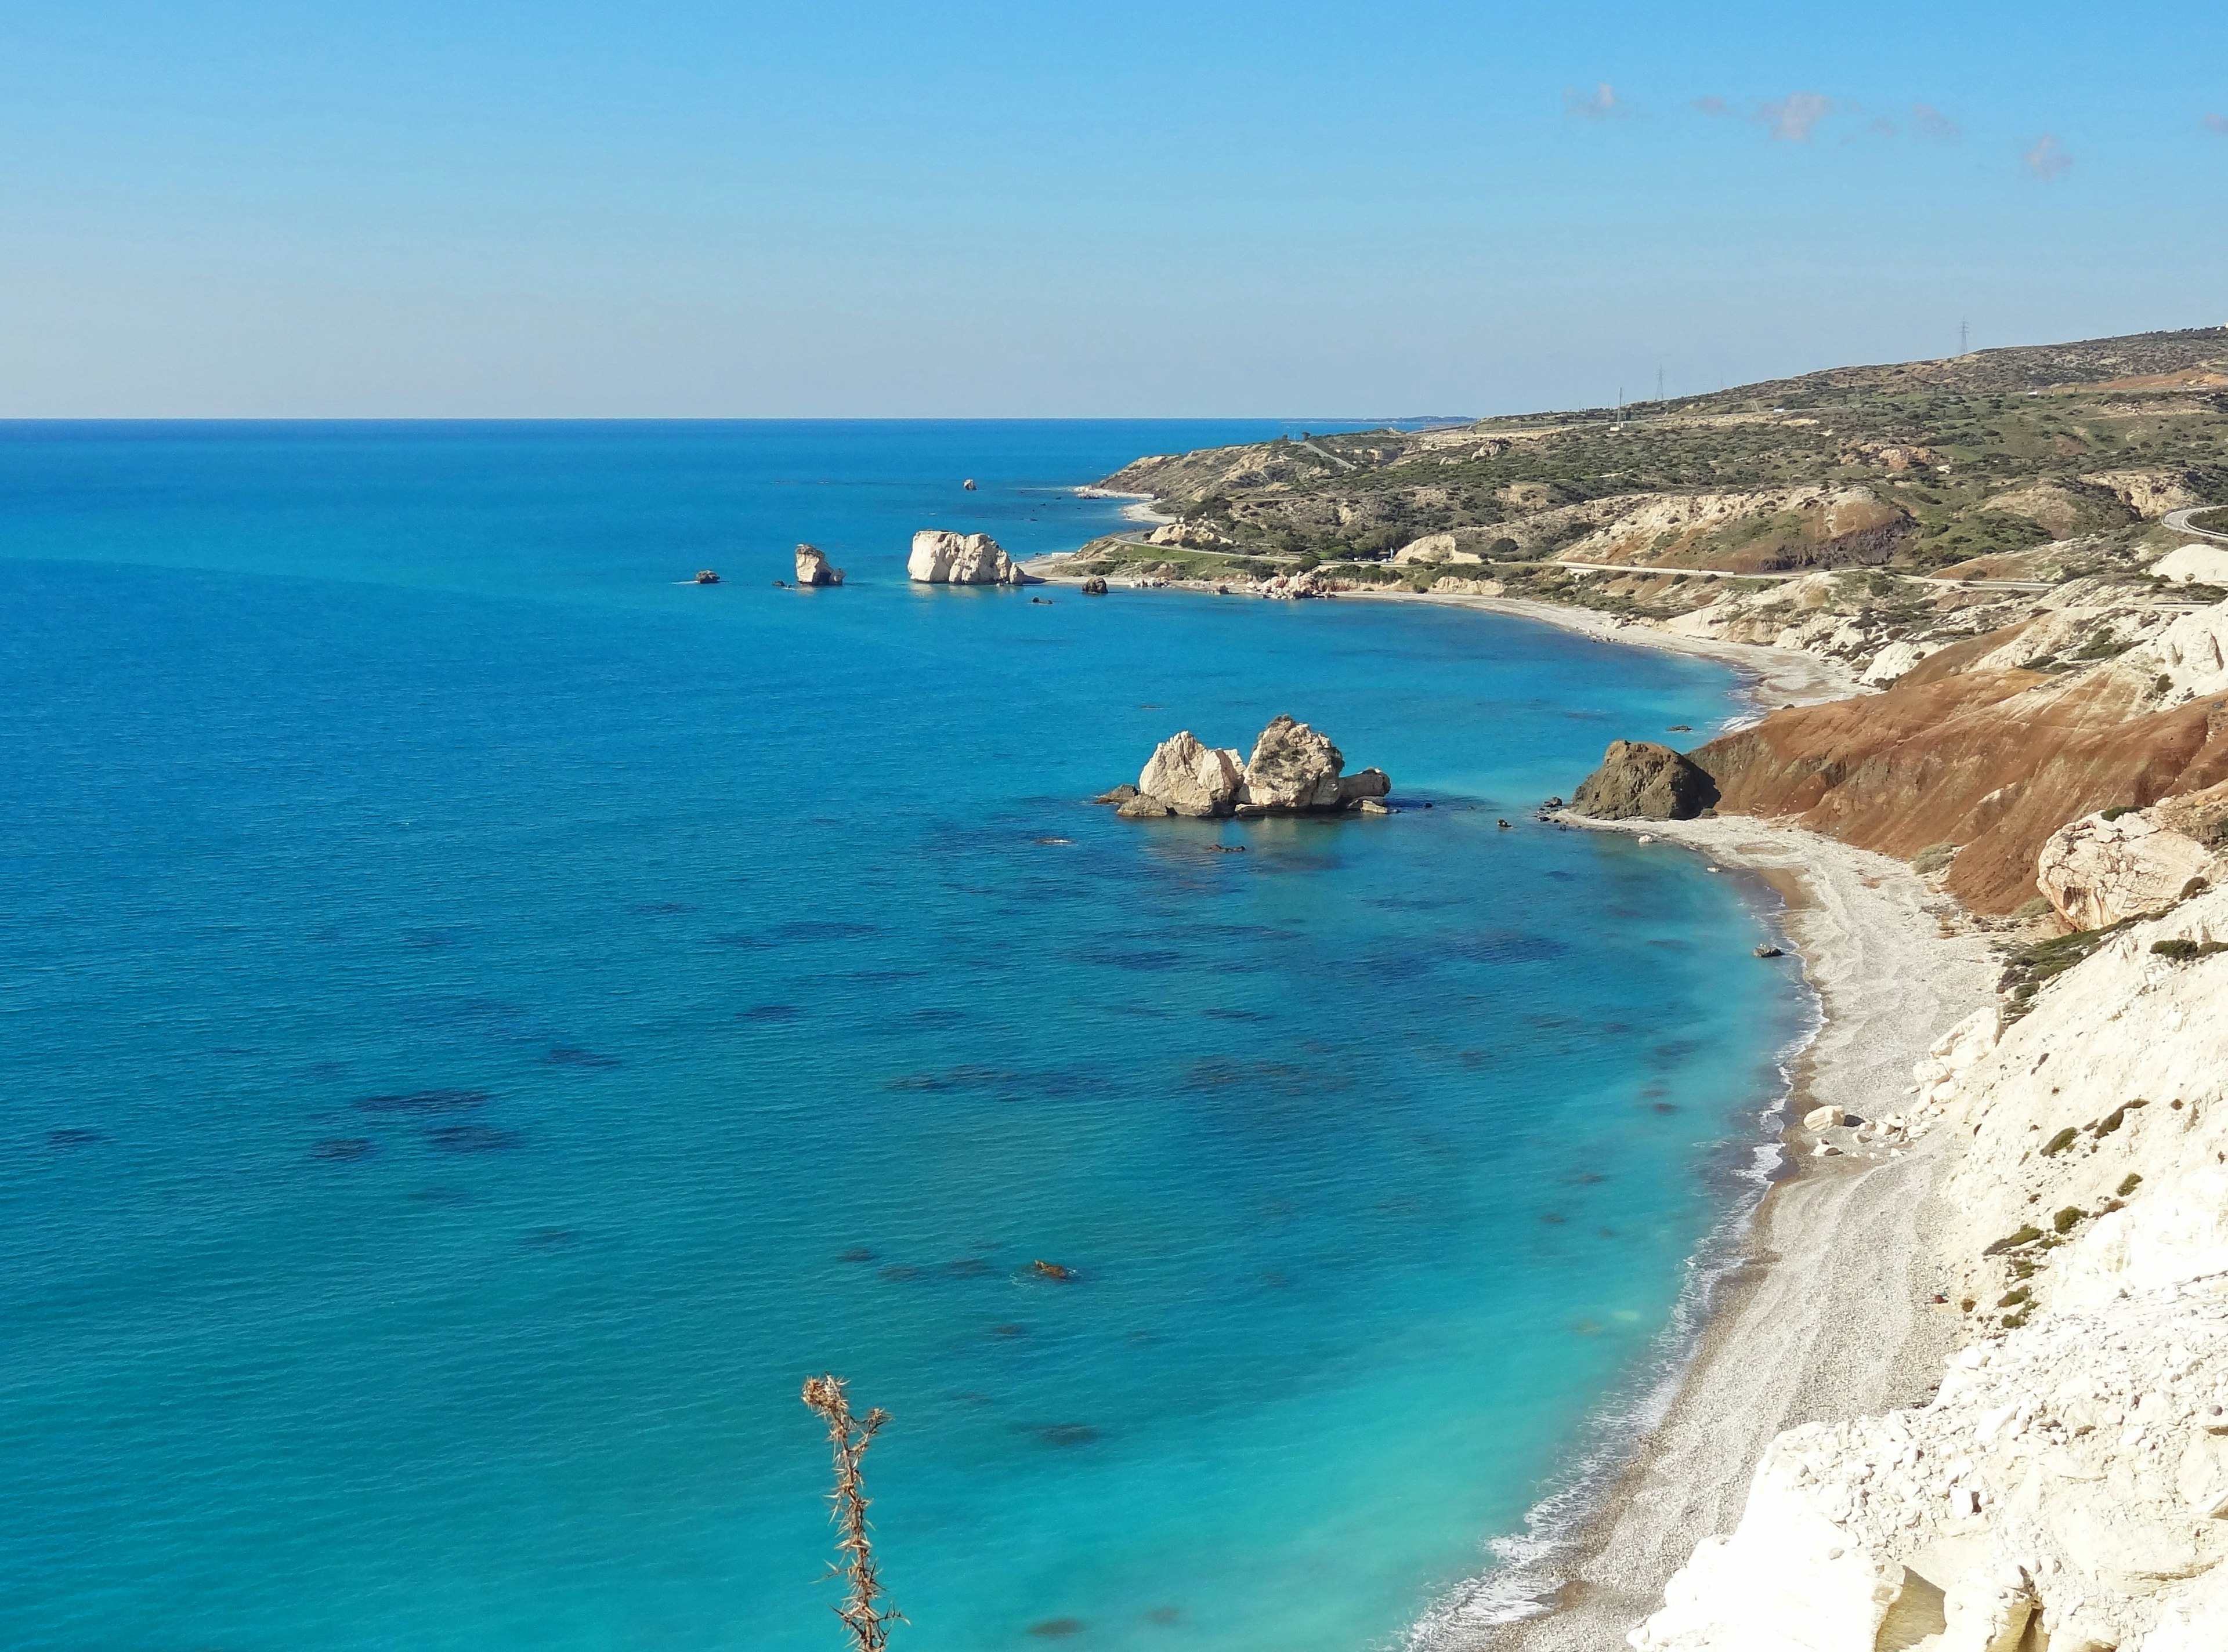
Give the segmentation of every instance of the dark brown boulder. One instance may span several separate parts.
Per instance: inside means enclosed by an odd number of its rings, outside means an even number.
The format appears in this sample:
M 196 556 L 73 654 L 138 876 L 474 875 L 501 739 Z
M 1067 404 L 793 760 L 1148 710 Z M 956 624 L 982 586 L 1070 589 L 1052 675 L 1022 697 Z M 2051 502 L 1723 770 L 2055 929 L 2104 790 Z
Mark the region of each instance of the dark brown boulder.
M 1693 818 L 1718 802 L 1719 788 L 1710 775 L 1683 755 L 1661 743 L 1618 740 L 1609 744 L 1602 765 L 1578 787 L 1570 807 L 1573 813 L 1600 820 L 1682 820 Z

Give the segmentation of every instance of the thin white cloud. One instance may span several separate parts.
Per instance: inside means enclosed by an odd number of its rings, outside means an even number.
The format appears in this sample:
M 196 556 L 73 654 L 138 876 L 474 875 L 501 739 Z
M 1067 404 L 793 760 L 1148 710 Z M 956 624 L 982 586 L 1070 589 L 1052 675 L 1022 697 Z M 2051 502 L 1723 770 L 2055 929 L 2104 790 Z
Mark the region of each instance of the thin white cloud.
M 2228 136 L 2228 118 L 2215 112 L 2206 114 L 2203 118 L 2203 124 L 2209 131 L 2220 136 Z
M 2024 163 L 2031 172 L 2046 180 L 2054 179 L 2073 164 L 2073 157 L 2066 152 L 2055 134 L 2045 133 L 2023 156 Z
M 1590 92 L 1570 88 L 1564 92 L 1564 106 L 1566 115 L 1580 118 L 1597 120 L 1615 118 L 1627 112 L 1620 105 L 1613 88 L 1608 82 L 1598 83 Z
M 1962 137 L 1962 130 L 1959 124 L 1928 104 L 1920 101 L 1912 105 L 1911 119 L 1912 133 L 1919 137 L 1939 142 L 1955 142 Z
M 1808 142 L 1815 125 L 1834 110 L 1834 99 L 1815 92 L 1796 92 L 1784 99 L 1762 105 L 1757 116 L 1767 126 L 1774 141 Z

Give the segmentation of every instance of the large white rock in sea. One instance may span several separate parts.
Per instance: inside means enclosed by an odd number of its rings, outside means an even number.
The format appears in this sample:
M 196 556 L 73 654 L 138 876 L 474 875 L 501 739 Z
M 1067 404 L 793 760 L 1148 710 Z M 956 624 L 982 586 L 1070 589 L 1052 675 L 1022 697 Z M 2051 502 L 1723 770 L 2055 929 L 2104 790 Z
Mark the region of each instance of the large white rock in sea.
M 796 583 L 801 586 L 841 586 L 844 582 L 844 571 L 830 564 L 824 552 L 810 544 L 798 544 L 795 552 Z
M 1245 767 L 1241 803 L 1282 813 L 1336 808 L 1341 805 L 1340 781 L 1344 759 L 1339 749 L 1325 736 L 1282 713 L 1264 728 Z
M 1244 760 L 1236 749 L 1207 748 L 1187 730 L 1162 743 L 1142 770 L 1137 786 L 1141 795 L 1166 805 L 1164 811 L 1184 816 L 1207 818 L 1232 813 L 1244 775 Z
M 1041 582 L 1022 571 L 1012 558 L 987 534 L 962 535 L 950 531 L 924 530 L 914 534 L 908 562 L 908 577 L 917 583 L 1016 585 Z
M 1381 801 L 1390 792 L 1389 778 L 1377 768 L 1343 775 L 1343 754 L 1327 737 L 1288 716 L 1279 715 L 1264 728 L 1247 761 L 1234 749 L 1209 748 L 1187 730 L 1160 743 L 1141 773 L 1134 795 L 1124 797 L 1121 788 L 1099 800 L 1121 802 L 1120 812 L 1126 818 L 1160 818 L 1173 814 L 1197 817 L 1351 812 L 1381 813 L 1392 812 Z

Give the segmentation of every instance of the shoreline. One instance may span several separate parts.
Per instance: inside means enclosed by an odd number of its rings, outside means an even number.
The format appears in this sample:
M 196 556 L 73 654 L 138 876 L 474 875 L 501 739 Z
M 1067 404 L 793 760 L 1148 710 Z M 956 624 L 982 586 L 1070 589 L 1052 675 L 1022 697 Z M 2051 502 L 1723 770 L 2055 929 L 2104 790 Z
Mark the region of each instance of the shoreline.
M 1943 1033 L 1995 999 L 1989 946 L 1952 897 L 1936 892 L 1905 863 L 1760 816 L 1674 822 L 1569 820 L 1587 828 L 1649 834 L 1766 882 L 1782 898 L 1781 926 L 1816 1005 L 1817 1023 L 1789 1062 L 1787 1088 L 1768 1119 L 1782 1128 L 1751 1144 L 1778 1169 L 1689 1261 L 1702 1276 L 1681 1309 L 1694 1316 L 1671 1369 L 1643 1392 L 1603 1397 L 1642 1427 L 1604 1457 L 1598 1445 L 1544 1491 L 1524 1527 L 1492 1542 L 1501 1560 L 1444 1593 L 1405 1636 L 1404 1652 L 1613 1652 L 1664 1603 L 1664 1587 L 1703 1539 L 1734 1530 L 1763 1451 L 1783 1430 L 1922 1403 L 1930 1394 L 1959 1334 L 1956 1311 L 1928 1305 L 1939 1184 L 1962 1144 L 1938 1132 L 1892 1158 L 1813 1157 L 1815 1138 L 1796 1122 L 1812 1107 L 1830 1105 L 1867 1119 L 1905 1110 L 1914 1067 Z M 1737 730 L 1777 709 L 1870 692 L 1844 665 L 1797 651 L 1683 636 L 1584 609 L 1516 598 L 1387 590 L 1339 592 L 1336 599 L 1434 603 L 1545 623 L 1604 641 L 1710 659 L 1734 668 L 1747 709 L 1720 726 Z M 1188 582 L 1156 588 L 1216 596 L 1214 587 Z M 1081 583 L 1041 564 L 1033 571 L 1056 584 Z M 1602 1408 L 1594 1426 L 1618 1420 Z
M 1849 698 L 1872 692 L 1843 663 L 1794 650 L 1688 636 L 1610 617 L 1592 610 L 1525 599 L 1397 590 L 1339 591 L 1332 600 L 1450 606 L 1535 622 L 1603 641 L 1712 660 L 1732 667 L 1743 679 L 1738 695 L 1749 703 L 1748 713 L 1727 719 L 1719 730 L 1727 732 L 1757 719 L 1770 710 Z M 1063 571 L 1064 552 L 1024 564 L 1027 571 L 1047 584 L 1079 588 L 1084 577 Z M 1164 590 L 1207 596 L 1222 595 L 1212 584 L 1184 581 L 1162 586 L 1118 585 L 1115 589 L 1143 591 Z
M 1788 897 L 1782 921 L 1819 1005 L 1819 1023 L 1794 1060 L 1779 1140 L 1783 1170 L 1745 1215 L 1700 1306 L 1700 1320 L 1683 1366 L 1668 1381 L 1661 1419 L 1633 1441 L 1622 1470 L 1599 1482 L 1595 1507 L 1542 1558 L 1538 1612 L 1512 1623 L 1470 1623 L 1467 1636 L 1417 1642 L 1494 1648 L 1495 1652 L 1591 1652 L 1623 1647 L 1625 1635 L 1662 1605 L 1664 1586 L 1703 1538 L 1733 1530 L 1764 1449 L 1784 1429 L 1916 1404 L 1930 1394 L 1958 1334 L 1955 1310 L 1926 1306 L 1936 1190 L 1959 1144 L 1937 1132 L 1894 1158 L 1812 1158 L 1813 1137 L 1793 1122 L 1811 1107 L 1830 1105 L 1868 1119 L 1903 1109 L 1913 1065 L 1943 1032 L 1993 1000 L 1993 966 L 1983 934 L 1945 932 L 1956 903 L 1930 891 L 1906 864 L 1807 831 L 1744 816 L 1684 822 L 1589 822 L 1591 828 L 1647 832 L 1764 877 Z

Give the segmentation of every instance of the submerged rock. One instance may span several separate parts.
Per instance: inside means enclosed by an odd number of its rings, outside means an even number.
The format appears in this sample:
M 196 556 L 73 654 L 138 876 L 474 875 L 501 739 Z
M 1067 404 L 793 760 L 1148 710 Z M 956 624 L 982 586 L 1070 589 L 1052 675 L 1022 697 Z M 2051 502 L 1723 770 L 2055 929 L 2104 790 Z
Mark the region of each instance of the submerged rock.
M 1681 820 L 1694 818 L 1718 801 L 1718 787 L 1709 775 L 1680 752 L 1655 743 L 1617 740 L 1608 745 L 1602 765 L 1581 784 L 1570 804 L 1572 813 L 1598 820 L 1649 819 Z
M 824 552 L 810 544 L 799 544 L 795 550 L 795 568 L 796 580 L 798 586 L 840 586 L 845 582 L 845 571 L 831 566 Z
M 949 531 L 926 530 L 915 533 L 908 562 L 908 577 L 916 583 L 1018 585 L 1041 582 L 1023 571 L 995 540 L 984 534 L 961 535 Z

